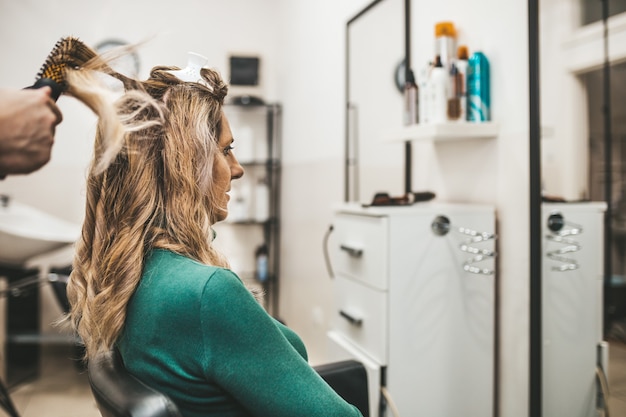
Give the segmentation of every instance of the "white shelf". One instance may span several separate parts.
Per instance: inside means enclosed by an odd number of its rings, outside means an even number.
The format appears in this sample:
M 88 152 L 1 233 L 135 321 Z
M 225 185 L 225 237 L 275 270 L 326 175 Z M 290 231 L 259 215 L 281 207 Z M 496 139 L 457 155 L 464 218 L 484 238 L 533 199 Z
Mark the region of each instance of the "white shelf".
M 478 123 L 468 122 L 453 122 L 442 124 L 416 124 L 388 131 L 383 133 L 383 140 L 390 142 L 399 142 L 421 140 L 427 140 L 435 142 L 464 140 L 471 139 L 488 139 L 497 137 L 498 133 L 498 124 L 494 122 L 482 122 Z

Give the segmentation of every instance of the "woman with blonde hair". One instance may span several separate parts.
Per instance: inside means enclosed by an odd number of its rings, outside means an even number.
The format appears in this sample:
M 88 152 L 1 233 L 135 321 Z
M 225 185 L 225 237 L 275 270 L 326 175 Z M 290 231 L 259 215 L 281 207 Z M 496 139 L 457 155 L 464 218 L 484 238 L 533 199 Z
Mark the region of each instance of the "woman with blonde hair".
M 88 175 L 85 218 L 68 287 L 71 305 L 70 320 L 85 344 L 87 361 L 118 349 L 128 370 L 145 383 L 169 395 L 185 417 L 214 416 L 361 416 L 359 411 L 336 394 L 308 364 L 305 346 L 295 333 L 267 314 L 255 297 L 229 268 L 226 259 L 213 247 L 213 225 L 226 218 L 231 181 L 245 174 L 233 152 L 234 138 L 222 108 L 228 88 L 217 72 L 191 62 L 187 68 L 155 67 L 144 82 L 113 74 L 124 81 L 126 91 L 111 105 L 107 95 L 99 88 L 91 71 L 76 71 L 69 74 L 69 93 L 88 105 L 99 117 L 93 161 Z

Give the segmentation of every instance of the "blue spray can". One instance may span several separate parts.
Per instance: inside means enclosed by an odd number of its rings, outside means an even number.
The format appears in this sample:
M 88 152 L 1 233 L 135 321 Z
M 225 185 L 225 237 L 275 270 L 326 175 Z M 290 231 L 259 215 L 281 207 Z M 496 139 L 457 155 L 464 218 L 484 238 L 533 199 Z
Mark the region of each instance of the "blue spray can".
M 467 120 L 473 122 L 482 122 L 490 120 L 490 78 L 489 63 L 485 55 L 481 52 L 474 52 L 468 61 L 467 74 Z

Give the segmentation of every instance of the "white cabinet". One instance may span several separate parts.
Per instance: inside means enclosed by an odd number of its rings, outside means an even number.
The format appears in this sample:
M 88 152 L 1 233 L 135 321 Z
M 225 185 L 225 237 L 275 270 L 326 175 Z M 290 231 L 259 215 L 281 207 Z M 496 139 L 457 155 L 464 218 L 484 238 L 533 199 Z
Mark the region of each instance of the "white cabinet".
M 339 360 L 351 358 L 367 362 L 370 387 L 371 416 L 378 416 L 380 392 L 384 388 L 402 416 L 459 417 L 484 417 L 493 415 L 494 393 L 494 359 L 495 331 L 494 323 L 495 273 L 495 210 L 491 205 L 441 204 L 431 202 L 405 207 L 364 207 L 347 203 L 336 210 L 333 222 L 334 230 L 329 246 L 334 275 L 335 295 L 335 315 L 333 329 L 329 334 L 331 360 Z
M 598 363 L 598 346 L 602 340 L 603 266 L 603 226 L 606 204 L 602 202 L 586 203 L 544 203 L 542 207 L 543 256 L 542 263 L 542 348 L 543 416 L 565 416 L 592 417 L 596 415 L 596 367 Z

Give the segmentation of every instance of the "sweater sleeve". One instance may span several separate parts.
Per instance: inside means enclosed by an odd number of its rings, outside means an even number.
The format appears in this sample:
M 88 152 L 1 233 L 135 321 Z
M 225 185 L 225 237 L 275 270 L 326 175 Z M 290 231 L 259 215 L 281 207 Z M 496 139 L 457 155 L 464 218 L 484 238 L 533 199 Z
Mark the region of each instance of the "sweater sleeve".
M 209 279 L 203 293 L 201 322 L 206 356 L 204 361 L 206 376 L 231 394 L 251 415 L 258 416 L 291 417 L 295 416 L 318 417 L 357 417 L 361 415 L 357 408 L 344 401 L 315 371 L 287 340 L 274 321 L 264 310 L 234 274 L 227 270 L 220 270 Z

